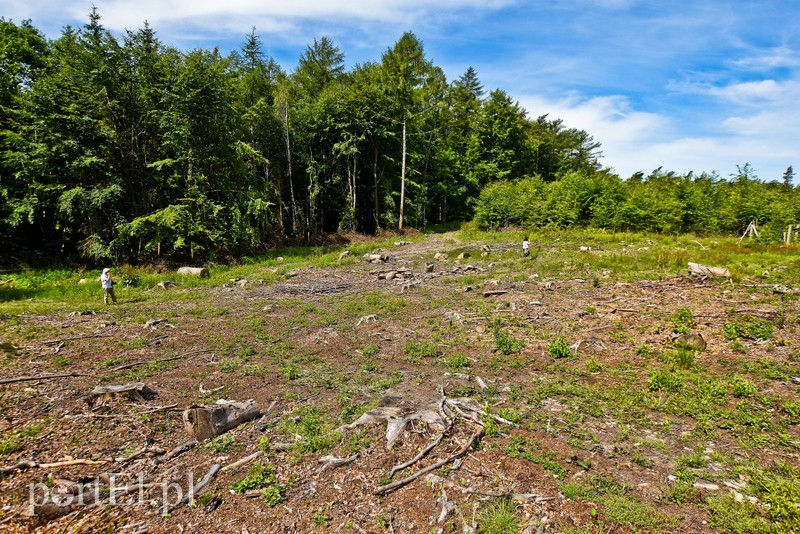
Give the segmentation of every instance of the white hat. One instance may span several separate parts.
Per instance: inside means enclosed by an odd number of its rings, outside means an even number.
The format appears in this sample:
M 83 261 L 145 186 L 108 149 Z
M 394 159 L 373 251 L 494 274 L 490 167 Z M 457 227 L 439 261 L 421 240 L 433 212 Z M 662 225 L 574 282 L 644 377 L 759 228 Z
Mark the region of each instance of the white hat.
M 103 271 L 103 273 L 110 272 L 110 268 L 104 268 Z

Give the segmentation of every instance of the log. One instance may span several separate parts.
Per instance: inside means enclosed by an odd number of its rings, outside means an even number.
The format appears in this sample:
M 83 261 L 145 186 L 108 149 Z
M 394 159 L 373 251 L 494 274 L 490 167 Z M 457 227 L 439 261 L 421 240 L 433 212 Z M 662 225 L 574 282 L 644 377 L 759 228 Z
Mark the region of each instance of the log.
M 151 388 L 144 383 L 139 382 L 119 385 L 111 385 L 97 386 L 91 393 L 91 403 L 111 401 L 116 396 L 121 395 L 133 400 L 143 402 L 149 398 L 153 397 L 155 393 Z
M 64 373 L 60 374 L 56 374 L 33 376 L 23 376 L 4 379 L 0 380 L 0 385 L 22 382 L 33 381 L 48 380 L 71 377 L 84 377 L 92 375 L 77 373 Z
M 210 275 L 208 268 L 191 267 L 186 266 L 180 267 L 177 271 L 178 275 L 197 276 L 203 278 L 211 276 Z
M 726 268 L 710 266 L 689 262 L 688 263 L 688 269 L 691 274 L 702 276 L 727 277 L 731 277 L 730 271 Z
M 245 402 L 239 402 L 221 399 L 212 405 L 191 406 L 183 412 L 184 427 L 194 438 L 200 441 L 218 436 L 230 430 L 243 423 L 253 419 L 259 415 L 259 410 L 255 401 L 251 399 Z

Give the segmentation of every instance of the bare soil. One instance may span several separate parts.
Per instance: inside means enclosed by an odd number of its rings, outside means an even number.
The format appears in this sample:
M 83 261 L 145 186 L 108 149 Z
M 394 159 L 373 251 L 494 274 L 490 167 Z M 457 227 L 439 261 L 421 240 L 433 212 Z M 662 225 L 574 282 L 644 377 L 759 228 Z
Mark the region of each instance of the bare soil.
M 515 246 L 491 248 L 485 256 L 479 243 L 461 243 L 445 234 L 386 250 L 388 261 L 378 265 L 351 258 L 334 268 L 303 267 L 274 283 L 259 284 L 257 271 L 244 283 L 231 282 L 209 289 L 172 288 L 174 298 L 97 307 L 95 314 L 2 317 L 11 338 L 2 340 L 0 379 L 40 377 L 0 386 L 3 443 L 17 442 L 0 460 L 7 473 L 0 478 L 0 530 L 7 532 L 464 532 L 481 526 L 491 503 L 510 497 L 522 532 L 714 531 L 703 495 L 721 492 L 747 498 L 746 484 L 723 459 L 750 458 L 762 465 L 781 461 L 797 466 L 798 425 L 787 427 L 782 448 L 770 442 L 757 449 L 734 430 L 718 428 L 704 435 L 696 418 L 665 413 L 670 393 L 648 389 L 648 370 L 660 364 L 656 355 L 674 349 L 670 318 L 678 309 L 689 308 L 707 345 L 694 362 L 724 382 L 746 362 L 787 363 L 798 345 L 798 333 L 781 321 L 797 302 L 784 302 L 769 289 L 683 276 L 625 283 L 616 273 L 601 272 L 586 279 L 539 274 L 535 257 L 512 271 L 498 268 L 519 255 Z M 310 413 L 320 414 L 319 438 L 378 406 L 398 406 L 405 414 L 429 405 L 446 406 L 445 400 L 471 399 L 500 418 L 442 409 L 453 421 L 439 444 L 423 459 L 389 478 L 391 468 L 414 457 L 443 431 L 416 420 L 387 448 L 385 423 L 377 422 L 342 431 L 344 438 L 320 450 L 292 448 L 301 437 L 288 431 Z M 223 399 L 255 400 L 265 415 L 229 431 L 233 443 L 214 448 L 201 444 L 167 462 L 164 454 L 191 440 L 180 415 L 187 406 Z M 260 497 L 232 493 L 231 486 L 247 474 L 250 463 L 215 476 L 192 507 L 175 502 L 215 464 L 228 465 L 259 450 L 260 443 L 267 452 L 258 462 L 272 464 L 285 495 L 275 507 Z M 31 506 L 45 491 L 100 481 L 105 489 L 114 473 L 116 487 L 145 481 L 141 490 L 110 502 L 107 488 L 97 504 L 30 518 Z M 615 481 L 628 497 L 667 519 L 651 527 L 611 516 L 603 503 L 565 493 L 565 484 L 590 485 L 600 479 Z M 765 318 L 781 326 L 770 343 L 744 339 L 746 352 L 735 352 L 721 334 L 725 323 L 738 314 Z M 709 477 L 716 486 L 695 486 L 696 497 L 679 505 L 669 498 L 679 457 L 698 451 L 705 460 L 694 481 Z M 90 393 L 97 385 L 142 382 L 155 392 L 150 398 L 121 398 L 92 403 Z M 481 429 L 482 440 L 457 459 L 386 495 L 376 495 L 376 488 L 455 455 Z M 761 394 L 777 398 L 775 410 L 798 396 L 791 377 L 765 379 L 751 375 Z M 526 343 L 519 353 L 503 354 L 494 335 L 497 328 Z M 558 335 L 574 346 L 571 357 L 555 359 L 546 350 Z M 599 398 L 600 392 L 623 391 L 622 386 L 649 400 Z M 350 463 L 321 470 L 323 455 L 345 458 L 358 454 Z M 23 461 L 64 466 L 12 468 Z M 742 400 L 728 394 L 722 402 L 729 410 Z M 381 279 L 382 273 L 404 271 L 404 279 Z M 514 443 L 525 445 L 522 454 L 509 453 Z M 436 252 L 450 253 L 447 261 L 433 260 Z M 168 320 L 145 327 L 149 318 Z M 423 353 L 432 343 L 438 355 Z M 463 250 L 471 257 L 454 259 Z

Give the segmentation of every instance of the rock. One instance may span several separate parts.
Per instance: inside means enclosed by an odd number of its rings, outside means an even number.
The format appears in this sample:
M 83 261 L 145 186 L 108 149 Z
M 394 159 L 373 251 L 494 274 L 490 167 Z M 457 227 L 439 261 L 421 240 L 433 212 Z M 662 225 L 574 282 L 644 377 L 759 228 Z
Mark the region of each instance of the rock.
M 470 257 L 471 256 L 470 253 L 466 252 L 463 252 L 458 255 L 457 259 L 465 259 Z
M 434 259 L 440 261 L 446 261 L 447 259 L 447 255 L 442 253 L 437 253 L 434 255 Z

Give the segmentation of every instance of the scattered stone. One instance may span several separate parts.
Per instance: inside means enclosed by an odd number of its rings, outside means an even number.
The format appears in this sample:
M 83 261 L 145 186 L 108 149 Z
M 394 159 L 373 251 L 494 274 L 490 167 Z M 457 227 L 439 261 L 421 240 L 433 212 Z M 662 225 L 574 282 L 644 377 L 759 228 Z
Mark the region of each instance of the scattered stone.
M 458 260 L 465 259 L 471 257 L 470 253 L 466 252 L 461 252 L 457 257 Z

